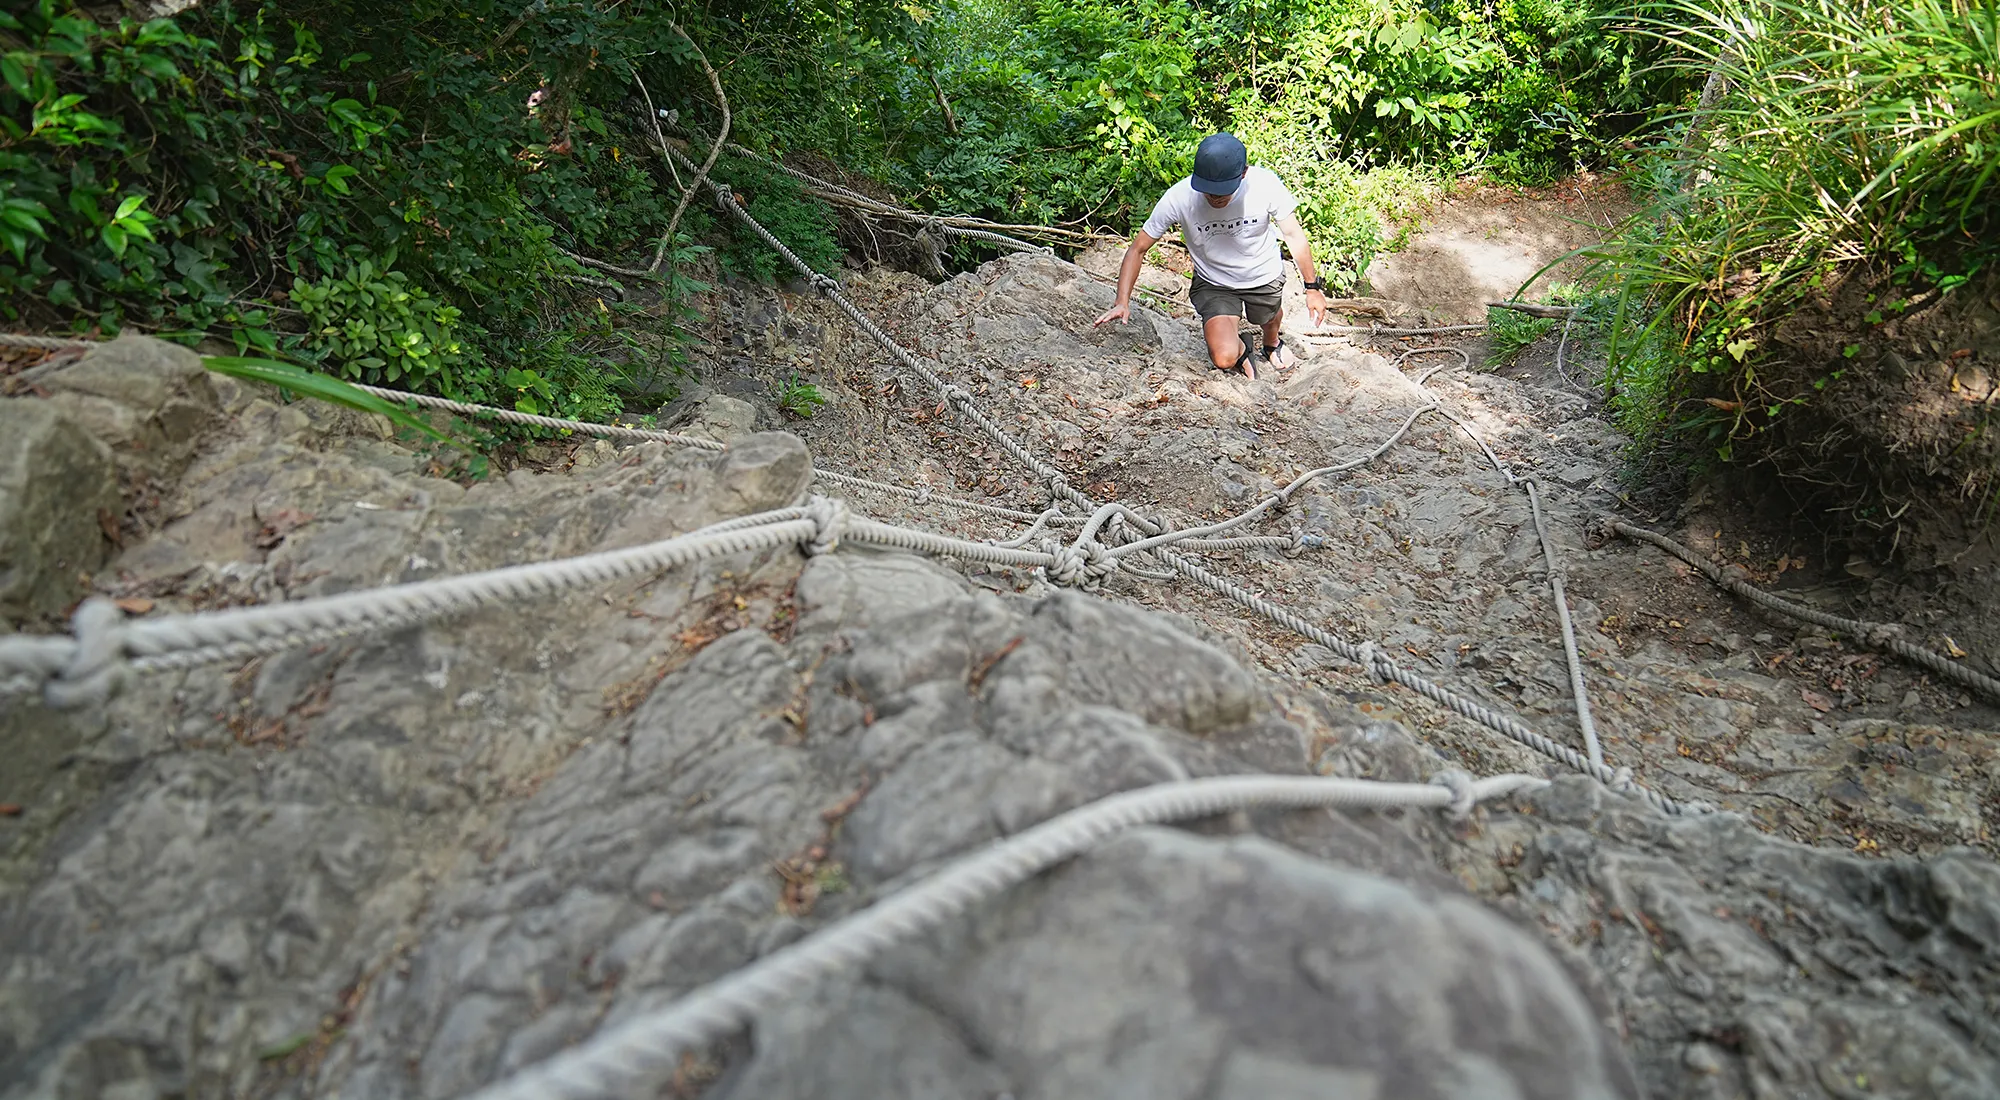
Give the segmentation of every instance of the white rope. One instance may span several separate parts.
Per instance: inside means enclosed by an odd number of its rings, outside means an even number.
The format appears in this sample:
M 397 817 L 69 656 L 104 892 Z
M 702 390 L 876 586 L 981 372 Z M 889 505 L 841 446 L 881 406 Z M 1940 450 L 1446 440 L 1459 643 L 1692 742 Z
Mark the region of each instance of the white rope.
M 1055 497 L 1082 509 L 1098 510 L 1100 503 L 1070 486 L 1061 471 L 1036 456 L 977 407 L 970 394 L 909 353 L 841 293 L 837 281 L 813 269 L 734 200 L 726 186 L 707 180 L 722 209 L 767 243 L 897 361 L 934 387 L 940 396 L 1016 460 L 1046 482 Z M 1622 773 L 1546 737 L 1514 719 L 1411 672 L 1396 667 L 1393 679 L 1471 720 L 1628 793 L 1638 793 L 1664 811 L 1675 814 L 1713 811 L 1713 807 L 1697 802 L 1682 803 L 1630 782 L 1628 773 Z M 1361 650 L 1324 632 L 1298 616 L 1205 570 L 1190 560 L 1158 544 L 1149 551 L 1184 576 L 1356 661 Z M 1073 546 L 1050 574 L 1077 577 L 1086 582 L 1109 572 L 1103 561 L 1092 561 L 1088 552 Z M 1168 534 L 1162 527 L 1126 510 L 1125 514 L 1148 536 Z M 1500 471 L 1511 474 L 1476 432 L 1467 431 Z M 1408 331 L 1427 332 L 1475 330 L 1484 326 L 1470 325 Z M 1386 335 L 1399 331 L 1370 327 L 1367 332 Z M 691 164 L 675 150 L 667 146 L 667 155 Z M 1439 405 L 1438 410 L 1465 428 L 1465 424 Z M 1105 554 L 1114 569 L 1119 558 Z
M 1446 808 L 1463 817 L 1475 803 L 1545 786 L 1547 781 L 1516 774 L 1473 780 L 1461 773 L 1426 784 L 1399 784 L 1357 779 L 1284 776 L 1221 777 L 1171 783 L 1115 794 L 1066 813 L 960 859 L 927 879 L 693 992 L 662 1009 L 633 1018 L 471 1096 L 470 1100 L 575 1100 L 635 1094 L 677 1067 L 681 1055 L 730 1035 L 773 1006 L 795 1000 L 811 983 L 867 962 L 886 949 L 930 929 L 1029 878 L 1139 825 L 1204 818 L 1229 811 L 1259 807 L 1294 809 Z
M 1535 479 L 1518 477 L 1497 455 L 1478 432 L 1466 420 L 1439 404 L 1436 409 L 1475 442 L 1495 469 L 1511 485 L 1523 490 L 1530 503 L 1532 521 L 1544 559 L 1546 573 L 1557 618 L 1580 733 L 1585 746 L 1585 756 L 1593 769 L 1604 769 L 1606 765 L 1588 696 L 1579 649 L 1566 595 L 1563 570 L 1547 529 L 1538 485 Z M 1458 355 L 1465 366 L 1470 367 L 1470 356 L 1463 349 L 1442 346 L 1408 349 L 1398 361 L 1415 354 L 1450 353 Z M 1428 375 L 1416 380 L 1420 389 Z
M 1603 521 L 1609 532 L 1629 539 L 1646 542 L 1695 567 L 1714 584 L 1758 606 L 1847 635 L 1877 649 L 1886 651 L 2000 701 L 2000 679 L 1955 662 L 1941 654 L 1902 639 L 1903 626 L 1838 616 L 1786 600 L 1750 585 L 1742 568 L 1722 565 L 1663 535 L 1608 517 Z
M 92 341 L 70 338 L 48 337 L 22 334 L 0 333 L 0 346 L 7 346 L 51 351 L 86 349 L 94 346 Z
M 0 683 L 15 691 L 40 685 L 49 706 L 71 707 L 108 698 L 131 673 L 190 667 L 322 642 L 368 630 L 405 627 L 463 612 L 488 603 L 546 597 L 568 589 L 723 555 L 796 543 L 812 554 L 830 553 L 844 543 L 918 552 L 992 564 L 1043 569 L 1055 584 L 1095 586 L 1120 567 L 1108 549 L 1087 537 L 1070 546 L 1047 539 L 1039 551 L 967 540 L 851 516 L 843 500 L 813 495 L 803 507 L 776 510 L 723 522 L 684 535 L 640 546 L 465 575 L 357 591 L 323 598 L 127 621 L 113 602 L 98 597 L 84 602 L 72 618 L 72 636 L 0 636 Z M 1291 539 L 1268 536 L 1233 540 L 1188 540 L 1206 550 L 1290 545 Z
M 828 537 L 837 540 L 841 517 L 831 506 L 818 505 L 757 514 L 641 546 L 465 575 L 357 591 L 323 598 L 127 621 L 111 600 L 87 599 L 72 619 L 73 636 L 0 636 L 0 678 L 30 677 L 40 682 L 48 705 L 67 708 L 107 697 L 130 673 L 189 667 L 320 642 L 366 630 L 404 627 L 460 613 L 488 603 L 546 598 L 567 589 L 669 568 L 713 557 L 792 544 L 826 548 Z
M 595 423 L 523 413 L 516 410 L 457 401 L 430 395 L 350 383 L 359 390 L 390 401 L 408 402 L 424 407 L 456 412 L 466 416 L 563 430 L 607 438 L 623 438 L 670 443 L 708 451 L 726 451 L 726 445 L 716 441 L 669 432 Z

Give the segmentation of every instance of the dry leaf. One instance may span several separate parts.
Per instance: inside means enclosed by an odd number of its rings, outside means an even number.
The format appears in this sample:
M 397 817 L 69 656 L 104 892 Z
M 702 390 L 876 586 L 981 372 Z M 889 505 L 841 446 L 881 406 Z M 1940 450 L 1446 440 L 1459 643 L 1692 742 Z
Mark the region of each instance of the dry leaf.
M 1707 403 L 1716 408 L 1724 411 L 1733 412 L 1739 411 L 1743 407 L 1741 402 L 1710 397 L 1705 399 Z
M 1833 709 L 1834 705 L 1830 699 L 1814 691 L 1808 689 L 1802 691 L 1801 696 L 1802 700 L 1815 710 L 1821 713 L 1828 713 Z
M 0 817 L 17 817 L 23 814 L 24 808 L 20 803 L 0 803 Z
M 156 603 L 151 599 L 140 597 L 117 598 L 114 602 L 117 607 L 128 614 L 135 615 L 142 615 L 151 611 Z
M 1954 658 L 1965 658 L 1969 652 L 1963 649 L 1949 636 L 1944 636 L 1945 647 L 1948 654 Z

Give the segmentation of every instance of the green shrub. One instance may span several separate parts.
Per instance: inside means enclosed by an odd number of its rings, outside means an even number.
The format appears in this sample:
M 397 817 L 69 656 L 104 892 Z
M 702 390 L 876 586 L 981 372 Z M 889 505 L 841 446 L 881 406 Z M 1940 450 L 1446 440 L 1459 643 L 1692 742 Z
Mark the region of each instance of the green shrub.
M 294 280 L 291 298 L 309 327 L 298 342 L 316 359 L 327 360 L 346 377 L 371 384 L 398 384 L 416 390 L 456 391 L 452 373 L 467 357 L 457 326 L 461 311 L 437 301 L 400 271 L 377 272 L 371 261 L 361 260 L 341 274 L 313 282 Z
M 1555 328 L 1558 323 L 1555 319 L 1536 317 L 1513 310 L 1490 308 L 1488 312 L 1488 346 L 1484 363 L 1485 370 L 1497 370 L 1512 364 L 1527 348 Z
M 776 396 L 778 405 L 790 415 L 803 419 L 810 419 L 827 401 L 817 386 L 793 373 L 779 389 Z
M 1693 104 L 1647 174 L 1658 197 L 1594 255 L 1599 277 L 1618 294 L 1610 351 L 1617 396 L 1628 422 L 1669 415 L 1671 393 L 1722 395 L 1693 418 L 1673 426 L 1708 438 L 1725 458 L 1733 440 L 1768 423 L 1801 397 L 1767 389 L 1759 372 L 1772 343 L 1772 329 L 1805 298 L 1836 285 L 1859 265 L 1880 265 L 1906 286 L 1951 290 L 1995 257 L 2000 213 L 2000 4 L 1993 0 L 1864 0 L 1860 3 L 1681 0 L 1655 8 L 1647 30 L 1681 49 L 1677 62 L 1691 74 L 1715 74 L 1729 91 L 1707 111 Z

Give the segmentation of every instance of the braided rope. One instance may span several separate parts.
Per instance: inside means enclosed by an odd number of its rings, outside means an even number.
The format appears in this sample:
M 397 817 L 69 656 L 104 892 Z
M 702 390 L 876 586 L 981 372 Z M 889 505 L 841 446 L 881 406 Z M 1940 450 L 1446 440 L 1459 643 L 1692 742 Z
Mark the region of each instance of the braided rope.
M 715 441 L 663 431 L 594 423 L 523 413 L 519 411 L 367 385 L 353 384 L 356 389 L 390 401 L 406 401 L 423 407 L 455 412 L 472 417 L 558 429 L 607 438 L 625 438 L 670 443 L 708 451 L 725 451 L 726 445 Z
M 730 1035 L 776 1004 L 793 1001 L 808 984 L 867 962 L 894 945 L 937 926 L 980 903 L 1127 830 L 1144 825 L 1202 818 L 1246 808 L 1316 809 L 1445 808 L 1463 817 L 1478 802 L 1545 786 L 1543 779 L 1509 774 L 1479 780 L 1447 773 L 1430 784 L 1400 784 L 1356 779 L 1286 776 L 1221 777 L 1170 783 L 1115 794 L 1070 811 L 964 857 L 921 882 L 764 957 L 658 1010 L 641 1015 L 472 1095 L 468 1100 L 573 1100 L 630 1094 L 675 1069 L 682 1054 Z
M 845 200 L 845 204 L 863 207 L 878 213 L 925 225 L 951 234 L 992 241 L 1035 252 L 1047 252 L 1044 248 L 997 231 L 1006 229 L 1044 235 L 1073 242 L 1087 242 L 1098 237 L 1095 233 L 1042 226 L 1004 224 L 977 217 L 930 214 L 899 206 L 795 168 L 779 160 L 733 142 L 725 142 L 723 148 L 733 154 L 772 169 L 801 182 L 821 197 Z M 671 121 L 663 120 L 663 125 L 685 139 L 694 140 L 695 135 Z
M 572 588 L 670 568 L 713 557 L 792 544 L 819 546 L 840 518 L 811 507 L 758 514 L 640 546 L 465 575 L 364 590 L 308 600 L 127 621 L 110 600 L 87 599 L 73 618 L 74 636 L 0 636 L 0 678 L 24 674 L 41 681 L 48 705 L 65 708 L 108 697 L 130 673 L 180 668 L 307 645 L 366 630 L 404 627 L 461 613 L 495 601 L 541 599 Z
M 1607 519 L 1604 526 L 1622 537 L 1649 543 L 1696 568 L 1716 585 L 1752 603 L 1800 621 L 1804 621 L 1858 638 L 1872 647 L 1892 653 L 1991 698 L 2000 699 L 2000 680 L 1950 660 L 1944 655 L 1899 638 L 1902 627 L 1833 615 L 1787 600 L 1756 588 L 1728 568 L 1665 536 L 1615 519 Z
M 772 247 L 902 365 L 924 379 L 948 402 L 1018 462 L 1048 483 L 1053 496 L 1083 509 L 1098 510 L 1098 502 L 1069 485 L 1060 471 L 1031 452 L 977 407 L 970 394 L 913 356 L 840 292 L 837 282 L 815 271 L 736 203 L 728 200 L 728 188 L 711 180 L 705 181 L 721 200 L 724 209 Z M 1633 783 L 1629 769 L 1615 769 L 1541 735 L 1518 721 L 1382 659 L 1386 676 L 1457 713 L 1624 792 L 1638 793 L 1667 813 L 1710 812 L 1714 808 L 1699 802 L 1682 803 Z M 1236 602 L 1361 664 L 1362 649 L 1333 637 L 1298 616 L 1200 568 L 1190 560 L 1157 544 L 1146 549 L 1176 571 Z M 1059 567 L 1065 577 L 1100 567 L 1074 546 Z M 1464 428 L 1499 471 L 1513 480 L 1511 473 L 1474 430 L 1440 405 L 1436 409 Z M 1168 535 L 1161 527 L 1126 509 L 1127 516 L 1148 536 Z M 1410 332 L 1467 331 L 1485 327 L 1475 325 L 1416 330 Z M 1372 327 L 1368 331 L 1385 335 L 1401 333 Z M 691 165 L 684 156 L 669 148 L 669 155 Z M 1198 537 L 1199 529 L 1191 529 L 1181 537 Z M 1128 546 L 1113 549 L 1129 552 Z
M 1614 769 L 1600 763 L 1594 764 L 1586 755 L 1543 736 L 1516 719 L 1399 666 L 1373 643 L 1351 643 L 1166 549 L 1154 553 L 1177 572 L 1209 590 L 1315 642 L 1363 668 L 1380 681 L 1398 683 L 1468 719 L 1600 781 L 1620 793 L 1637 794 L 1662 811 L 1675 816 L 1713 812 L 1714 808 L 1704 802 L 1681 802 L 1632 782 L 1630 769 Z
M 1047 515 L 932 493 L 929 489 L 914 489 L 851 475 L 815 468 L 814 479 L 838 485 L 895 495 L 913 501 L 919 505 L 934 504 L 949 508 L 1020 521 L 1040 521 Z
M 92 341 L 87 340 L 18 334 L 0 333 L 0 346 L 19 347 L 40 350 L 58 350 L 86 349 L 95 346 Z

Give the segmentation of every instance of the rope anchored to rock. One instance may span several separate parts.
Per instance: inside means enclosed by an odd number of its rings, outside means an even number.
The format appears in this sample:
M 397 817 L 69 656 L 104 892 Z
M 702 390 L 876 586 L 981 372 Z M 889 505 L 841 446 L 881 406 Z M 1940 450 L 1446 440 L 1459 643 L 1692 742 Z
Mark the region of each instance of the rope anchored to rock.
M 1668 537 L 1608 516 L 1601 521 L 1600 531 L 1648 543 L 1693 566 L 1714 584 L 1749 602 L 1788 617 L 1849 635 L 1876 649 L 1888 652 L 1918 665 L 1942 677 L 1975 690 L 1992 699 L 2000 700 L 2000 680 L 1924 647 L 1902 640 L 1902 626 L 1838 616 L 1783 599 L 1749 584 L 1741 567 L 1723 565 Z

